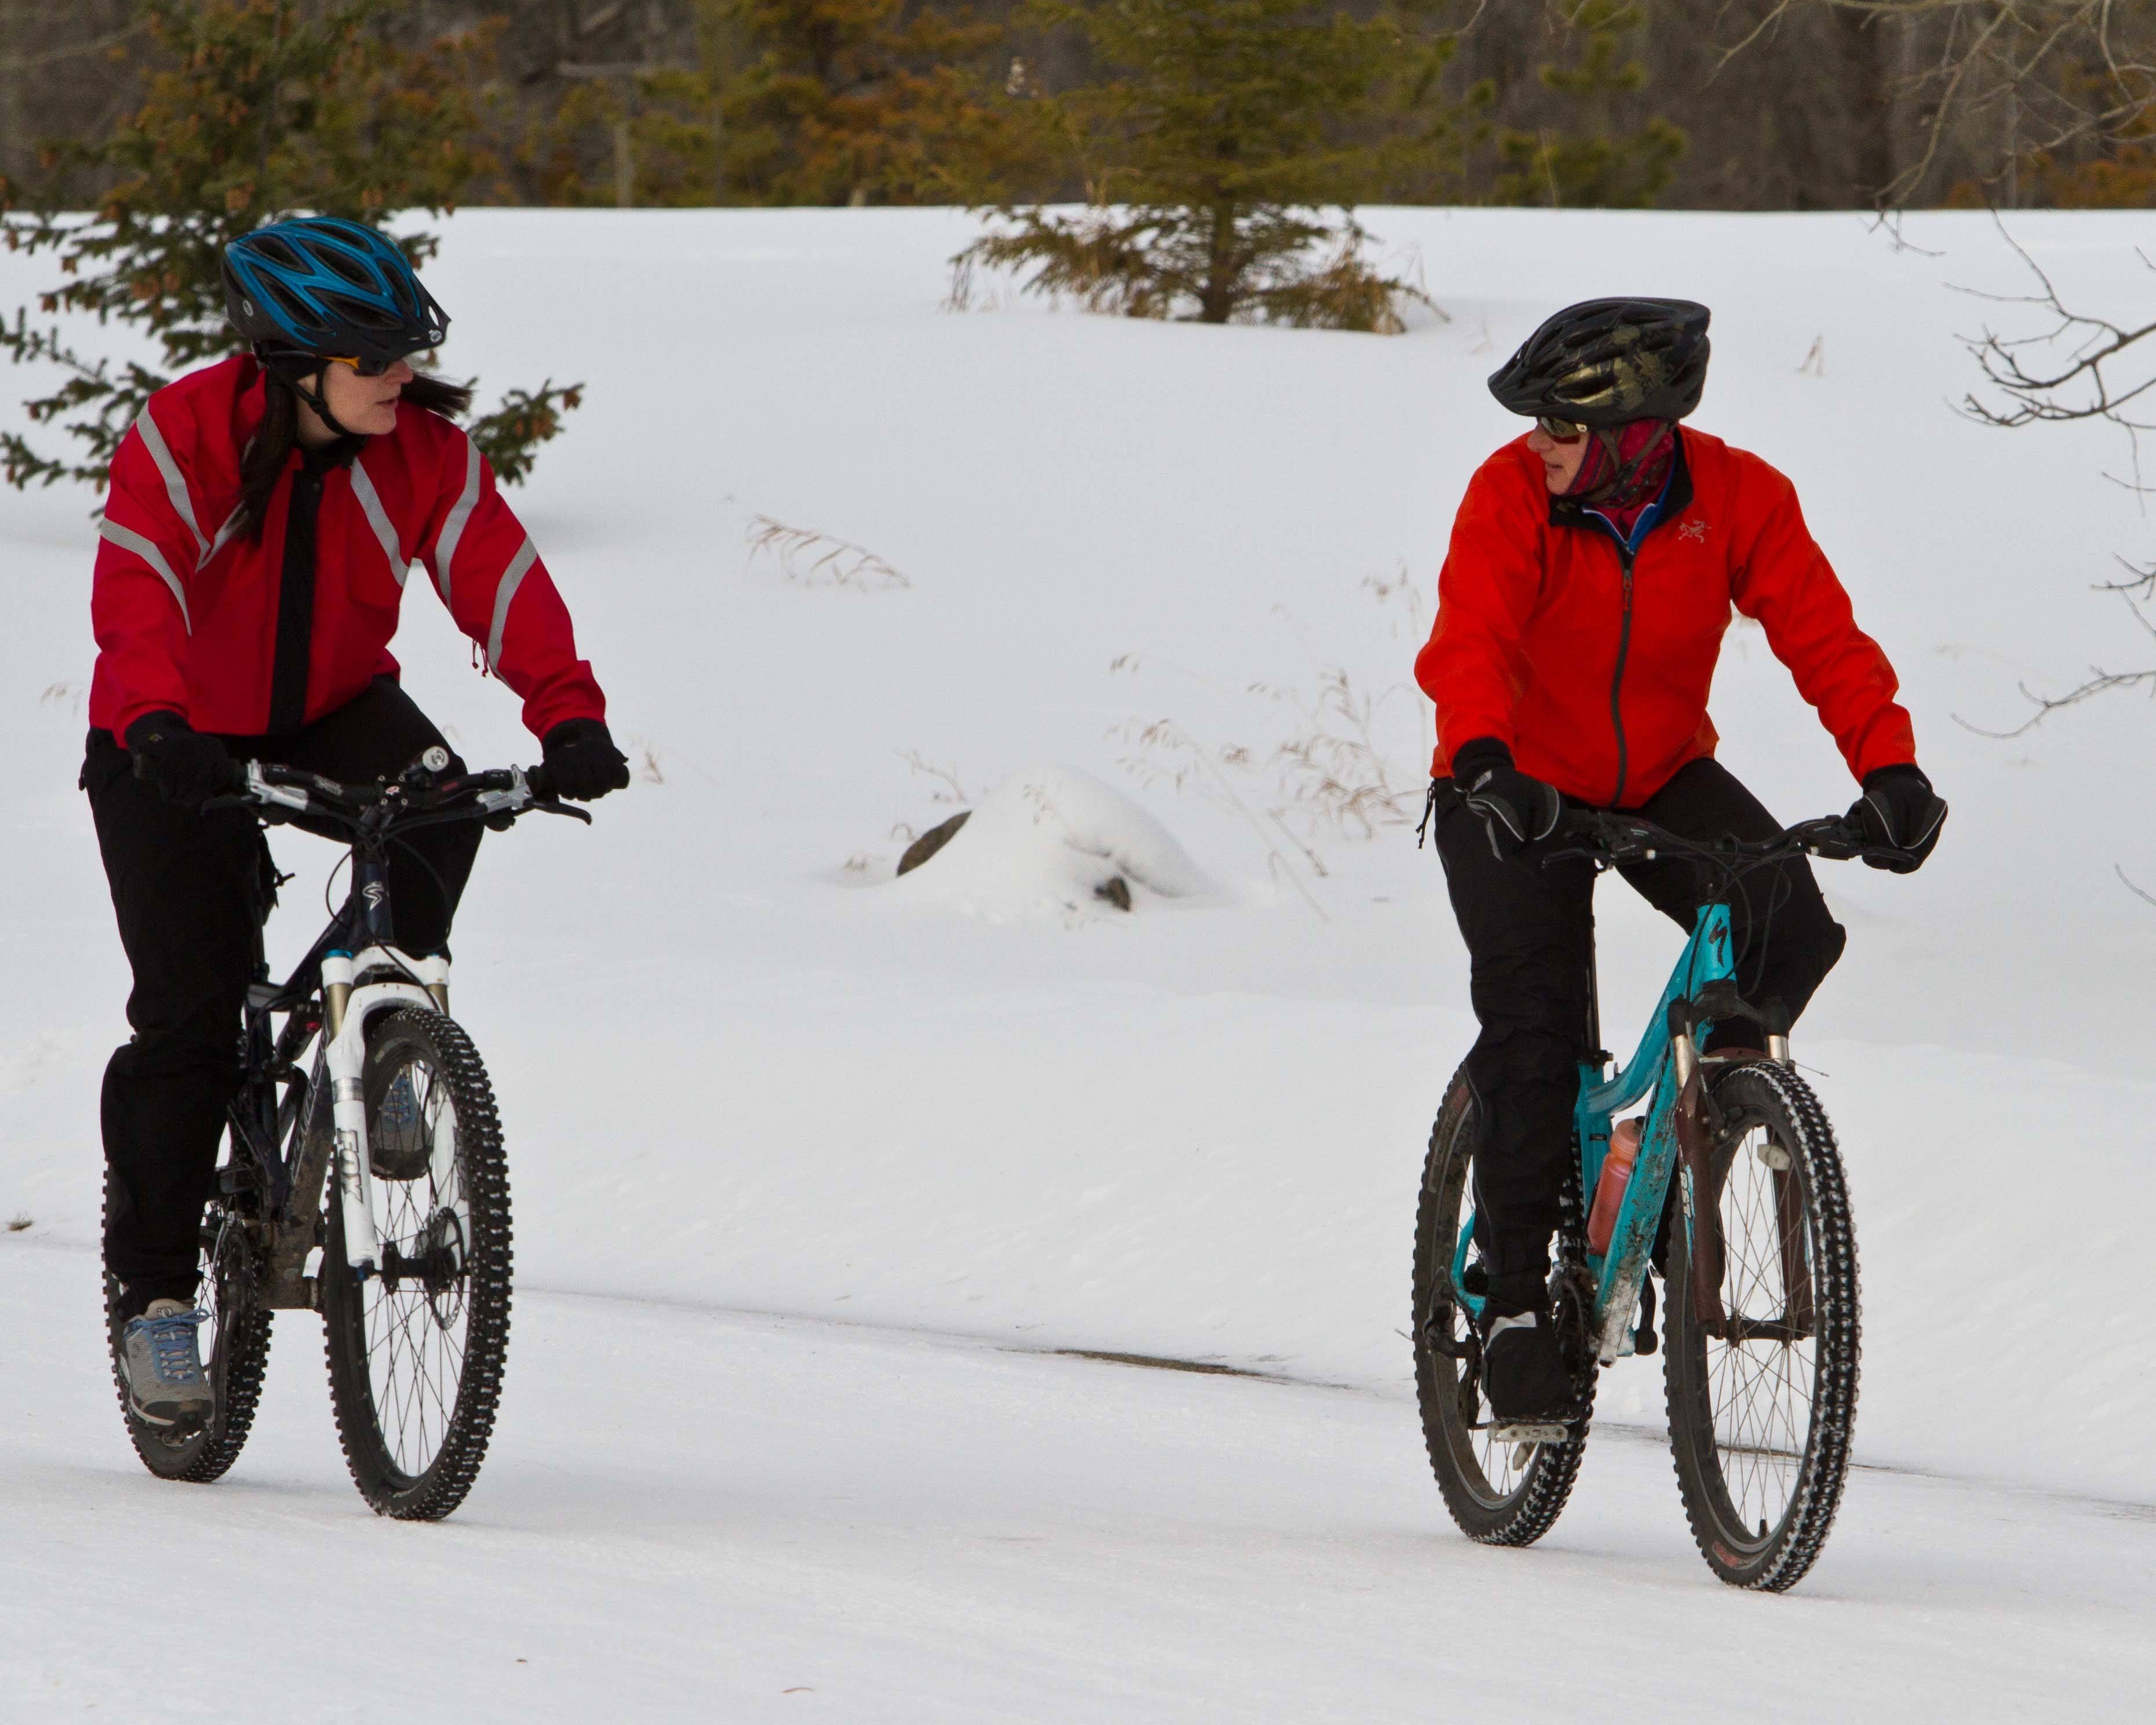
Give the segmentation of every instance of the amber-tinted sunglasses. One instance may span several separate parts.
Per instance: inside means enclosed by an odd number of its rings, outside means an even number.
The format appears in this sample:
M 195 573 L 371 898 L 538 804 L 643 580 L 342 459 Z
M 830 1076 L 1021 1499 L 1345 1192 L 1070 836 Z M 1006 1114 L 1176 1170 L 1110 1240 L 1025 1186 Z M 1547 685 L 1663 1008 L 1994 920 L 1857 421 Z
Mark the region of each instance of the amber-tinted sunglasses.
M 321 358 L 327 362 L 341 363 L 352 367 L 359 377 L 372 378 L 382 377 L 397 361 L 346 356 L 322 355 Z

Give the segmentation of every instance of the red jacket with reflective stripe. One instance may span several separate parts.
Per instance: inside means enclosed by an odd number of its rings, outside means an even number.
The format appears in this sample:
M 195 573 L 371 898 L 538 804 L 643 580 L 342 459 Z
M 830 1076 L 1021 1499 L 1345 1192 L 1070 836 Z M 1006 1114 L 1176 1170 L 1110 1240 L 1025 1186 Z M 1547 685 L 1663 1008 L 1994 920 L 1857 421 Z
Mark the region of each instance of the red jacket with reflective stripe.
M 1640 807 L 1691 760 L 1713 753 L 1718 738 L 1706 707 L 1722 638 L 1734 610 L 1754 619 L 1860 779 L 1876 768 L 1915 760 L 1911 717 L 1895 700 L 1898 680 L 1881 649 L 1856 625 L 1848 595 L 1807 530 L 1790 480 L 1755 456 L 1686 428 L 1663 517 L 1645 535 L 1628 572 L 1615 537 L 1593 526 L 1564 525 L 1546 486 L 1541 462 L 1521 439 L 1496 452 L 1473 475 L 1454 523 L 1432 634 L 1416 659 L 1416 679 L 1436 706 L 1435 776 L 1448 776 L 1454 751 L 1478 737 L 1506 742 L 1522 770 L 1595 806 Z
M 243 355 L 187 375 L 154 395 L 114 455 L 91 597 L 98 650 L 90 697 L 90 721 L 121 737 L 144 713 L 170 709 L 201 732 L 254 736 L 266 730 L 271 693 L 290 475 L 274 493 L 259 542 L 238 528 L 241 454 L 264 409 L 259 367 Z M 354 461 L 325 475 L 316 526 L 316 581 L 305 716 L 309 721 L 354 699 L 374 676 L 398 671 L 389 651 L 409 570 L 422 564 L 460 629 L 485 650 L 487 666 L 522 698 L 524 722 L 538 737 L 567 718 L 603 718 L 605 701 L 588 665 L 577 656 L 570 618 L 529 537 L 499 493 L 490 466 L 462 431 L 439 415 L 402 406 L 393 434 L 369 439 Z

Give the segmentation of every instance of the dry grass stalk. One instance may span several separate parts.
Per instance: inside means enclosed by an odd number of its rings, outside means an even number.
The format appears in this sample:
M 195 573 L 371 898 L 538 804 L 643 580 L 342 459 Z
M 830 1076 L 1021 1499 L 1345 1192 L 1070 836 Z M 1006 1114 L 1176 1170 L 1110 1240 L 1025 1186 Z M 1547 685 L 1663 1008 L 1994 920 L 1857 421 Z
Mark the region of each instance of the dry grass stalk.
M 1413 824 L 1424 795 L 1421 785 L 1399 786 L 1373 736 L 1373 724 L 1381 701 L 1399 691 L 1398 685 L 1376 699 L 1358 692 L 1347 670 L 1333 665 L 1320 669 L 1318 699 L 1310 706 L 1296 690 L 1255 683 L 1250 691 L 1290 706 L 1304 721 L 1301 732 L 1278 746 L 1271 757 L 1290 801 L 1343 837 L 1373 838 L 1378 827 Z
M 804 587 L 835 588 L 868 593 L 911 588 L 911 581 L 879 556 L 860 546 L 814 530 L 794 527 L 761 515 L 753 517 L 746 533 L 750 562 L 766 556 L 776 561 L 786 579 Z
M 952 769 L 938 767 L 925 760 L 916 750 L 899 751 L 899 757 L 907 764 L 911 772 L 939 783 L 941 788 L 931 789 L 931 801 L 955 806 L 970 806 L 971 799 Z
M 1203 793 L 1241 817 L 1256 835 L 1268 858 L 1268 868 L 1276 880 L 1284 875 L 1321 920 L 1331 921 L 1291 860 L 1273 840 L 1265 826 L 1234 787 L 1216 756 L 1235 756 L 1246 762 L 1249 752 L 1235 747 L 1218 752 L 1209 750 L 1175 721 L 1165 718 L 1147 722 L 1132 719 L 1107 733 L 1137 751 L 1118 762 L 1147 788 L 1165 780 L 1179 793 L 1194 780 Z M 1316 853 L 1288 834 L 1289 840 L 1301 850 L 1317 877 L 1327 873 Z
M 1368 576 L 1360 583 L 1361 590 L 1371 593 L 1375 603 L 1389 609 L 1404 610 L 1405 619 L 1394 615 L 1389 619 L 1388 632 L 1391 639 L 1402 639 L 1404 620 L 1405 638 L 1419 640 L 1428 634 L 1428 624 L 1424 621 L 1421 591 L 1409 573 L 1405 560 L 1399 560 L 1393 577 Z
M 1361 691 L 1345 666 L 1320 662 L 1314 700 L 1296 687 L 1265 682 L 1246 685 L 1245 694 L 1291 709 L 1300 721 L 1290 736 L 1265 752 L 1235 742 L 1208 747 L 1174 719 L 1132 719 L 1107 733 L 1131 751 L 1118 762 L 1144 785 L 1165 784 L 1179 793 L 1191 788 L 1238 814 L 1259 834 L 1275 875 L 1284 871 L 1308 899 L 1293 851 L 1314 880 L 1330 873 L 1311 840 L 1326 834 L 1342 839 L 1372 839 L 1380 829 L 1413 825 L 1424 794 L 1420 755 L 1404 767 L 1389 757 L 1378 736 L 1379 719 L 1388 703 L 1404 698 L 1414 701 L 1421 719 L 1417 735 L 1430 734 L 1429 702 L 1419 689 L 1402 681 L 1373 696 Z M 1419 637 L 1425 628 L 1422 598 L 1403 562 L 1393 577 L 1367 577 L 1360 584 L 1386 612 L 1391 638 Z M 1217 694 L 1227 693 L 1212 680 L 1179 665 L 1127 652 L 1111 662 L 1111 673 L 1167 669 Z M 1248 799 L 1229 775 L 1261 775 Z M 1292 616 L 1277 606 L 1274 614 L 1309 644 Z

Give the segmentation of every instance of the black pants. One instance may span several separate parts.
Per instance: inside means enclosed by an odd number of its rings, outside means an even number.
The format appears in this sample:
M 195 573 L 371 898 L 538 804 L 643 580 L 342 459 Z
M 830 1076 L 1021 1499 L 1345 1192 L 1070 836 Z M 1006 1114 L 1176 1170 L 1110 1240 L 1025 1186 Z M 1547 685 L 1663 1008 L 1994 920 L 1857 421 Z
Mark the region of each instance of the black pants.
M 177 808 L 132 775 L 131 757 L 106 731 L 91 732 L 82 775 L 134 983 L 126 1009 L 134 1035 L 111 1056 L 102 1084 L 101 1118 L 109 1182 L 104 1244 L 105 1268 L 127 1286 L 126 1306 L 136 1312 L 152 1298 L 192 1296 L 202 1210 L 209 1193 L 226 1111 L 239 1077 L 242 1008 L 254 962 L 255 936 L 270 904 L 267 851 L 253 813 L 239 808 L 203 814 Z M 277 762 L 350 783 L 398 773 L 443 737 L 394 681 L 382 677 L 353 701 L 285 738 L 226 737 L 235 758 Z M 389 882 L 398 945 L 417 955 L 444 951 L 456 902 L 469 875 L 480 834 L 478 823 L 457 823 L 415 832 L 409 853 L 393 847 Z
M 1481 822 L 1449 788 L 1440 786 L 1434 827 L 1455 916 L 1471 956 L 1471 994 L 1481 1032 L 1466 1064 L 1482 1125 L 1475 1173 L 1478 1236 L 1496 1273 L 1540 1273 L 1559 1214 L 1559 1194 L 1571 1141 L 1578 1062 L 1588 1050 L 1594 943 L 1593 865 L 1582 860 L 1543 865 L 1536 845 L 1517 861 L 1495 857 Z M 1749 875 L 1730 911 L 1740 994 L 1756 1006 L 1779 997 L 1795 1017 L 1843 952 L 1846 934 L 1829 912 L 1808 864 L 1800 860 Z M 1774 836 L 1783 826 L 1718 762 L 1705 757 L 1688 764 L 1637 813 L 1675 834 L 1706 841 L 1727 834 L 1751 841 Z M 1698 907 L 1699 875 L 1690 864 L 1674 859 L 1624 868 L 1625 880 L 1689 934 Z M 1715 1042 L 1758 1042 L 1756 1025 L 1717 1026 Z

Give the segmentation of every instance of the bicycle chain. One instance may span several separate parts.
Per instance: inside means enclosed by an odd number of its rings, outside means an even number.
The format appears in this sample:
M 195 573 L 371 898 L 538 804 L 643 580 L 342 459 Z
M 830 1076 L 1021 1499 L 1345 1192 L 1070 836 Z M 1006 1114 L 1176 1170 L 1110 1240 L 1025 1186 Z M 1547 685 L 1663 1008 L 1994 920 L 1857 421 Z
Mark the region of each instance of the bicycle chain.
M 1560 1348 L 1572 1373 L 1576 1400 L 1585 1404 L 1594 1387 L 1599 1363 L 1594 1343 L 1593 1314 L 1596 1291 L 1595 1281 L 1587 1265 L 1584 1199 L 1577 1155 L 1568 1158 L 1566 1173 L 1559 1192 L 1560 1219 L 1555 1242 L 1554 1263 L 1550 1287 L 1553 1319 Z

